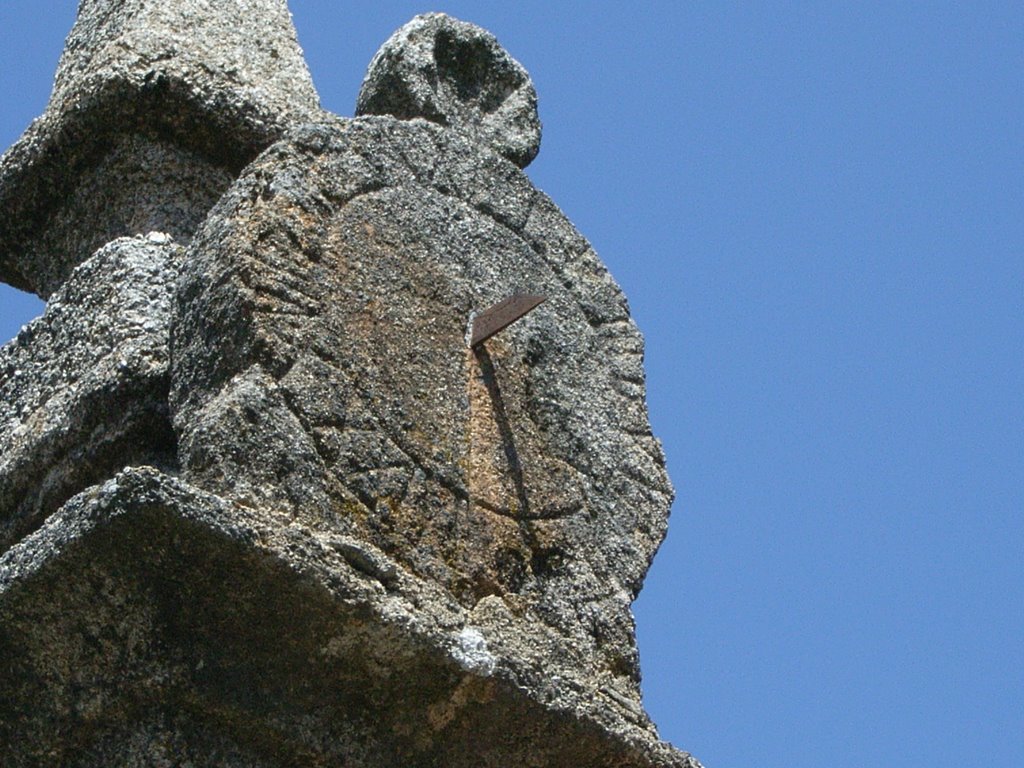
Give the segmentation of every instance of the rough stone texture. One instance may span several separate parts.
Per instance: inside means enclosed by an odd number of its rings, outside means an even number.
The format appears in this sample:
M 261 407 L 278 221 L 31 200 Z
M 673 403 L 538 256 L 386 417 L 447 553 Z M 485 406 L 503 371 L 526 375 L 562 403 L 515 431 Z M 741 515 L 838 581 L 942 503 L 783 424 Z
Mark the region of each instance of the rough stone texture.
M 391 115 L 405 120 L 420 117 L 461 132 L 472 140 L 490 148 L 522 167 L 526 167 L 539 152 L 541 133 L 536 92 L 526 70 L 503 49 L 492 34 L 476 26 L 439 13 L 419 15 L 400 29 L 382 46 L 371 62 L 357 99 L 356 115 Z
M 48 111 L 0 161 L 0 279 L 51 296 L 46 312 L 0 352 L 0 750 L 3 766 L 446 766 L 699 768 L 697 761 L 661 742 L 641 705 L 631 605 L 664 532 L 672 493 L 644 404 L 643 345 L 621 293 L 583 237 L 521 171 L 540 142 L 534 91 L 524 71 L 482 30 L 440 15 L 420 16 L 387 43 L 370 68 L 359 110 L 395 113 L 345 120 L 320 113 L 283 0 L 83 0 Z M 466 343 L 474 314 L 515 292 L 546 295 L 543 306 L 472 351 Z M 149 228 L 169 233 L 114 239 L 89 258 L 94 245 Z
M 83 0 L 58 70 L 49 106 L 0 160 L 0 280 L 47 297 L 83 259 L 114 237 L 158 229 L 185 241 L 236 173 L 289 126 L 318 115 L 318 100 L 297 42 L 285 0 Z
M 699 768 L 696 761 L 657 742 L 647 721 L 629 708 L 580 684 L 572 656 L 552 656 L 544 635 L 496 598 L 470 612 L 432 585 L 399 572 L 384 580 L 364 568 L 364 560 L 386 559 L 373 548 L 231 504 L 150 469 L 131 469 L 77 497 L 0 560 L 0 728 L 0 749 L 6 766 L 195 765 L 231 768 L 340 765 L 379 768 L 396 766 L 653 767 Z M 510 644 L 532 642 L 536 652 L 532 664 L 507 651 Z
M 155 233 L 146 238 L 116 240 L 78 267 L 60 290 L 52 296 L 43 315 L 24 327 L 16 338 L 0 350 L 0 552 L 36 527 L 74 494 L 134 462 L 144 461 L 173 466 L 176 461 L 175 442 L 167 407 L 169 372 L 168 341 L 171 298 L 182 251 L 167 235 Z
M 375 117 L 300 128 L 255 161 L 223 197 L 189 248 L 172 331 L 172 404 L 185 474 L 193 483 L 249 506 L 285 510 L 314 529 L 344 533 L 373 544 L 411 573 L 443 586 L 467 608 L 498 596 L 562 634 L 577 649 L 590 677 L 639 706 L 638 671 L 630 606 L 664 532 L 671 496 L 659 443 L 651 436 L 643 396 L 642 342 L 621 293 L 588 245 L 550 201 L 510 162 L 428 122 Z M 465 344 L 470 315 L 517 290 L 549 296 L 548 302 L 473 353 Z

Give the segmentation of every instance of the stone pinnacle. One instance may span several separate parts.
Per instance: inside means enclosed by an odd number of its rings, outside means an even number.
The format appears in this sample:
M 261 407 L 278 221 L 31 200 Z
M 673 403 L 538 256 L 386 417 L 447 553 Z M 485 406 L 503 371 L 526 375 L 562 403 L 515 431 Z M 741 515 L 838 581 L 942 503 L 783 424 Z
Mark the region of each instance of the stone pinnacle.
M 318 99 L 299 47 L 285 0 L 83 0 L 58 68 L 54 89 L 45 112 L 0 159 L 0 280 L 46 297 L 59 287 L 74 268 L 99 247 L 117 237 L 159 230 L 185 242 L 238 171 L 293 123 L 306 121 L 319 113 Z

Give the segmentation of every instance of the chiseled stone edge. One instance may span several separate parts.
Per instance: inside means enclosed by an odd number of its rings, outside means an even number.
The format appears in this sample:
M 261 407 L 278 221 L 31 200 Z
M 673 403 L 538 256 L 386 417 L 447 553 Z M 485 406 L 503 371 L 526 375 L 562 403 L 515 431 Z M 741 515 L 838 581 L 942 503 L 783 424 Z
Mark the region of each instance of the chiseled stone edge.
M 171 428 L 167 403 L 170 367 L 168 346 L 172 298 L 184 249 L 164 234 L 155 232 L 143 237 L 121 238 L 106 245 L 81 264 L 49 302 L 43 314 L 25 326 L 18 336 L 0 349 L 0 461 L 0 553 L 35 527 L 79 491 L 110 476 L 127 464 L 149 462 L 176 464 L 176 439 Z
M 259 0 L 280 6 L 288 28 L 279 43 L 288 53 L 277 56 L 295 71 L 273 91 L 266 89 L 261 71 L 239 79 L 239 73 L 208 67 L 187 49 L 178 49 L 178 36 L 168 30 L 177 27 L 161 16 L 177 12 L 175 5 L 152 0 L 83 0 L 58 68 L 55 87 L 48 108 L 0 158 L 0 281 L 46 298 L 60 284 L 45 270 L 33 268 L 41 260 L 67 259 L 65 254 L 47 254 L 42 235 L 73 193 L 82 176 L 97 166 L 120 136 L 137 135 L 196 154 L 197 163 L 223 169 L 233 175 L 291 126 L 314 119 L 321 114 L 319 100 L 295 34 L 285 0 Z M 155 14 L 167 27 L 151 35 L 129 22 Z M 128 23 L 103 30 L 110 5 L 128 7 L 113 11 L 127 17 Z M 256 48 L 266 48 L 270 41 L 259 39 Z M 79 260 L 88 256 L 91 251 L 78 254 Z
M 502 656 L 500 643 L 509 632 L 524 632 L 517 642 L 551 642 L 551 638 L 529 638 L 532 628 L 509 626 L 517 623 L 508 611 L 502 611 L 505 626 L 495 627 L 488 617 L 461 608 L 441 590 L 392 566 L 385 555 L 359 542 L 317 534 L 284 518 L 234 505 L 149 467 L 128 468 L 107 482 L 82 492 L 46 521 L 45 525 L 0 557 L 0 646 L 13 644 L 2 628 L 38 619 L 29 607 L 44 596 L 32 593 L 33 588 L 51 589 L 54 578 L 76 579 L 81 562 L 117 549 L 119 575 L 141 568 L 180 569 L 197 579 L 212 578 L 178 548 L 177 537 L 201 537 L 207 546 L 257 562 L 252 578 L 266 578 L 268 573 L 289 574 L 279 585 L 284 590 L 314 591 L 328 605 L 340 628 L 351 622 L 372 622 L 377 636 L 398 644 L 389 651 L 399 654 L 421 654 L 444 675 L 456 681 L 441 720 L 457 723 L 454 744 L 470 738 L 482 754 L 459 756 L 476 760 L 498 741 L 513 738 L 519 749 L 553 754 L 582 748 L 599 761 L 588 764 L 643 768 L 700 768 L 697 760 L 659 741 L 647 718 L 630 717 L 607 695 L 586 688 L 573 677 L 572 649 L 562 648 L 559 659 L 539 651 L 546 668 Z M 474 709 L 489 702 L 535 722 L 491 722 Z M 453 761 L 456 747 L 443 743 L 453 735 L 447 732 L 426 749 L 430 755 Z M 0 699 L 6 685 L 24 683 L 13 670 L 0 673 Z M 28 758 L 11 751 L 13 765 L 28 764 Z M 487 691 L 482 699 L 459 694 L 468 690 Z M 508 730 L 519 728 L 524 735 L 520 742 Z M 494 728 L 491 737 L 471 729 Z M 15 718 L 30 719 L 32 713 L 18 712 Z

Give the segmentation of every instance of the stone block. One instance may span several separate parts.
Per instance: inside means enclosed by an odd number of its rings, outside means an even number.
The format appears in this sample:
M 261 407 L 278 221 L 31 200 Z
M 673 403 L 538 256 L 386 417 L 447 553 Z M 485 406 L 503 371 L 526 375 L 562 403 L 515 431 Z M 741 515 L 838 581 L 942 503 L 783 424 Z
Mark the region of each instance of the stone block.
M 557 629 L 576 648 L 589 676 L 606 682 L 639 707 L 639 672 L 629 606 L 664 535 L 672 493 L 660 448 L 650 433 L 643 396 L 642 342 L 618 290 L 575 229 L 514 165 L 456 133 L 422 120 L 366 117 L 298 128 L 248 166 L 197 234 L 186 258 L 174 322 L 171 400 L 184 475 L 191 483 L 241 503 L 284 511 L 317 530 L 345 533 L 379 548 L 411 574 L 437 583 L 468 608 L 495 597 L 515 601 L 534 621 Z M 549 301 L 475 350 L 466 343 L 471 315 L 516 292 L 546 295 Z
M 319 103 L 297 41 L 285 0 L 83 0 L 58 68 L 54 90 L 46 111 L 0 159 L 0 280 L 46 298 L 67 278 L 71 270 L 99 247 L 118 236 L 163 230 L 184 243 L 238 171 L 289 126 L 317 116 Z
M 0 558 L 0 751 L 8 768 L 33 766 L 196 765 L 230 768 L 337 765 L 376 768 L 396 766 L 595 768 L 700 768 L 695 760 L 659 742 L 648 720 L 630 704 L 577 678 L 571 650 L 519 618 L 515 609 L 497 597 L 469 612 L 437 587 L 396 570 L 388 579 L 369 572 L 364 563 L 388 559 L 374 547 L 281 521 L 200 491 L 151 468 L 131 469 L 74 497 L 42 527 Z M 509 648 L 521 643 L 542 665 Z
M 73 271 L 66 283 L 52 296 L 43 315 L 25 326 L 17 337 L 0 350 L 0 552 L 36 528 L 71 496 L 133 463 L 176 464 L 176 443 L 168 413 L 169 360 L 168 348 L 171 299 L 183 250 L 165 235 L 155 233 L 147 237 L 124 238 L 107 245 Z

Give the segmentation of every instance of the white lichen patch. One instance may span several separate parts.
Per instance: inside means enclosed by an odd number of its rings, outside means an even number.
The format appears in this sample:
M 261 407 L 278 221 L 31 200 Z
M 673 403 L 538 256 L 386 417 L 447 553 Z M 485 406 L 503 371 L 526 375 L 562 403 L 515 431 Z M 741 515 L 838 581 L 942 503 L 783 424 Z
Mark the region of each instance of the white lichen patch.
M 464 670 L 486 676 L 493 674 L 496 666 L 496 658 L 489 652 L 485 638 L 479 630 L 473 627 L 464 627 L 456 637 L 456 641 L 452 653 L 453 657 Z

